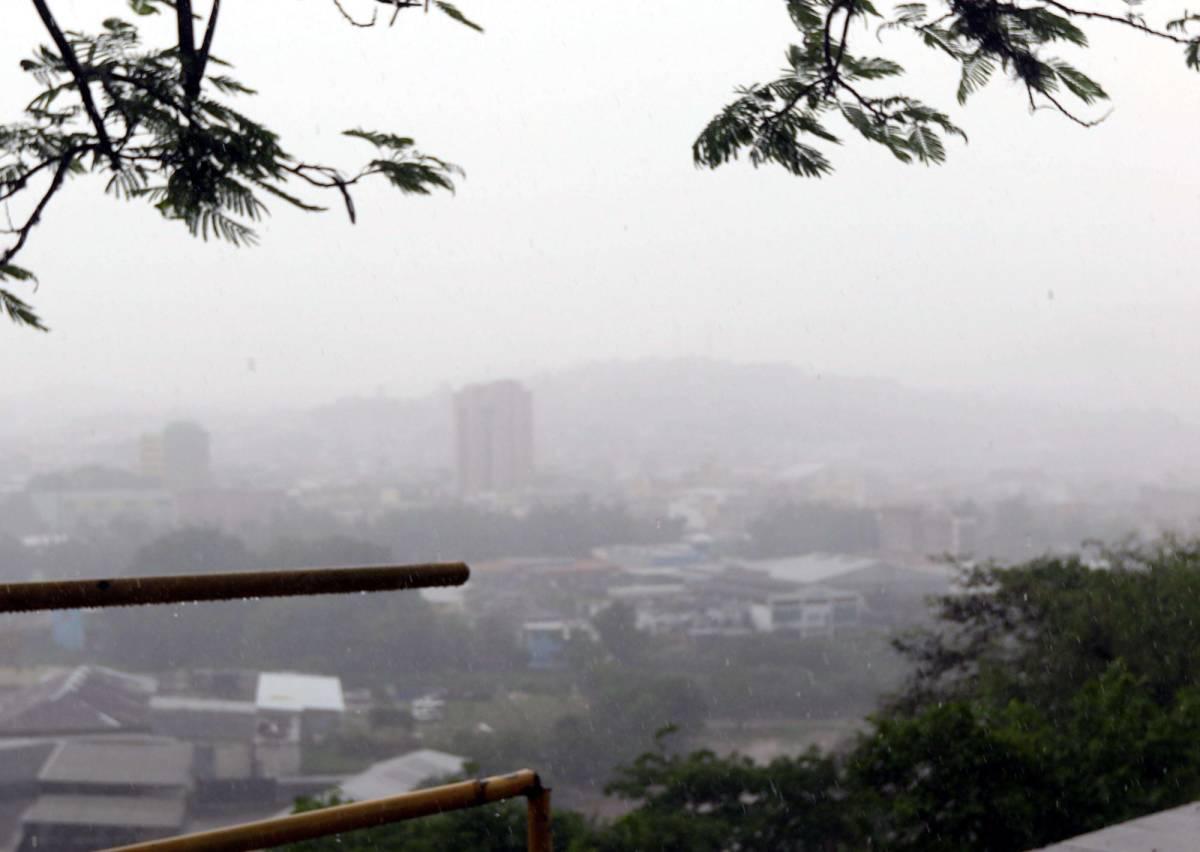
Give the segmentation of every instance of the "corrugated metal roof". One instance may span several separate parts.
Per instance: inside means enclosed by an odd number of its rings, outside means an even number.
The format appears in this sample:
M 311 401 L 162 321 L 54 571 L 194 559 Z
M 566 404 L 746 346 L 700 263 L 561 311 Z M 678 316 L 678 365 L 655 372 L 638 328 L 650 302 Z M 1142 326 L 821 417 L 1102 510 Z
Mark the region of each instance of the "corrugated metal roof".
M 50 757 L 37 778 L 43 783 L 171 787 L 187 787 L 190 782 L 193 748 L 190 744 L 168 739 L 142 738 L 114 738 L 65 741 Z
M 31 739 L 0 743 L 0 785 L 31 783 L 37 778 L 48 757 L 57 746 L 56 741 Z
M 130 675 L 101 667 L 81 666 L 71 671 L 52 675 L 35 685 L 14 691 L 0 699 L 0 735 L 89 733 L 101 731 L 144 728 L 147 720 L 147 701 L 155 686 L 153 679 Z
M 300 712 L 304 710 L 322 710 L 340 712 L 345 710 L 340 678 L 305 674 L 282 672 L 264 672 L 259 675 L 255 702 L 259 709 L 294 712 Z
M 344 796 L 357 801 L 361 801 L 404 793 L 418 788 L 421 783 L 437 778 L 460 774 L 464 771 L 467 758 L 435 750 L 423 749 L 374 764 L 362 773 L 344 780 L 339 786 Z
M 155 733 L 191 741 L 226 740 L 251 742 L 254 738 L 257 728 L 257 708 L 252 702 L 197 698 L 181 696 L 163 696 L 152 699 L 150 703 L 151 727 Z
M 253 702 L 223 699 L 186 696 L 163 695 L 151 698 L 150 703 L 151 710 L 187 710 L 207 712 L 217 712 L 234 714 L 239 713 L 255 714 L 257 710 L 256 706 Z
M 183 825 L 186 804 L 182 798 L 127 796 L 46 794 L 37 798 L 21 818 L 24 825 L 64 825 L 133 826 L 143 828 L 178 829 Z
M 1200 802 L 1194 802 L 1176 808 L 1152 814 L 1060 842 L 1043 848 L 1037 852 L 1193 852 L 1200 847 Z

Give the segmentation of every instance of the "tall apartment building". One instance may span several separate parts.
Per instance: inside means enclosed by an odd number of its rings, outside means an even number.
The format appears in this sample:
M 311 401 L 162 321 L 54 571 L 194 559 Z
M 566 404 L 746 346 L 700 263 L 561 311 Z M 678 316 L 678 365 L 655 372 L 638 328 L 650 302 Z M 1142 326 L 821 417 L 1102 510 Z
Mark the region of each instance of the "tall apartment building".
M 532 398 L 530 392 L 518 382 L 509 380 L 466 386 L 455 395 L 456 456 L 459 488 L 463 495 L 510 491 L 525 485 L 531 480 L 533 472 L 533 429 Z
M 143 475 L 160 480 L 173 490 L 189 490 L 207 487 L 210 482 L 210 441 L 208 432 L 197 424 L 189 422 L 173 422 L 160 432 L 143 435 L 140 445 L 140 467 Z

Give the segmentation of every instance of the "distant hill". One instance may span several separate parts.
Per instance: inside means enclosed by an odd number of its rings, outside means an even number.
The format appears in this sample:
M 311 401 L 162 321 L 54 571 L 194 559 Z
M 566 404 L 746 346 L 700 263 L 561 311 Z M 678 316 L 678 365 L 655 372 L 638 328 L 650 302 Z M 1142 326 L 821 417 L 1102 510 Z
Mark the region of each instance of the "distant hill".
M 1080 411 L 909 388 L 891 381 L 821 375 L 785 364 L 742 364 L 700 359 L 603 362 L 525 378 L 534 394 L 537 454 L 540 465 L 566 470 L 590 469 L 667 471 L 715 461 L 726 465 L 785 466 L 803 462 L 845 461 L 901 471 L 938 470 L 980 472 L 1009 468 L 1147 478 L 1185 470 L 1200 448 L 1200 428 L 1158 412 Z M 346 399 L 274 422 L 279 430 L 262 450 L 287 454 L 291 461 L 382 473 L 391 468 L 449 468 L 452 463 L 451 395 L 446 391 L 410 400 L 383 397 Z

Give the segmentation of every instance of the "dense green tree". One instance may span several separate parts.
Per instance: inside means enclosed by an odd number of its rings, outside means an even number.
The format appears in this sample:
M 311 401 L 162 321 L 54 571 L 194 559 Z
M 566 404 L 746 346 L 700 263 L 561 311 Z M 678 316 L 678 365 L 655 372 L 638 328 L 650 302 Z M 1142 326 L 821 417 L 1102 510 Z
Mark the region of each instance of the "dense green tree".
M 92 615 L 97 654 L 107 662 L 137 670 L 159 671 L 191 666 L 300 667 L 352 676 L 396 677 L 417 672 L 463 669 L 470 664 L 471 636 L 465 625 L 454 619 L 439 617 L 419 594 L 402 592 L 341 596 L 320 596 L 109 610 Z M 128 574 L 139 575 L 367 563 L 388 561 L 388 549 L 372 543 L 345 537 L 282 540 L 262 555 L 251 553 L 239 539 L 214 530 L 184 528 L 152 541 L 134 555 Z
M 770 848 L 921 850 L 1024 850 L 1200 798 L 1200 672 L 1194 624 L 1200 619 L 1200 543 L 1170 539 L 1105 551 L 1100 559 L 1046 558 L 1007 568 L 989 564 L 964 570 L 964 590 L 936 601 L 937 624 L 897 644 L 918 663 L 913 679 L 845 752 L 815 759 L 822 771 L 795 774 L 780 814 L 770 814 L 770 798 L 750 791 L 767 786 L 787 761 L 764 767 L 705 754 L 671 758 L 647 754 L 619 773 L 615 789 L 639 802 L 639 807 L 612 827 L 611 848 L 756 849 L 742 833 L 762 819 L 773 829 L 792 811 L 819 802 L 835 802 L 842 821 L 825 827 L 812 846 L 764 846 Z
M 720 757 L 706 750 L 682 756 L 669 754 L 661 749 L 644 754 L 617 772 L 608 792 L 640 803 L 638 808 L 618 821 L 599 838 L 598 847 L 604 850 L 674 850 L 694 852 L 733 850 L 771 852 L 775 850 L 833 850 L 859 839 L 854 810 L 839 782 L 837 766 L 832 758 L 812 752 L 798 757 L 777 759 L 762 767 L 742 756 Z
M 88 630 L 94 634 L 94 649 L 102 661 L 139 671 L 164 671 L 192 665 L 230 666 L 243 665 L 254 658 L 248 628 L 258 603 L 249 601 L 110 609 L 97 611 L 90 618 Z M 247 570 L 257 567 L 257 559 L 237 538 L 212 529 L 186 528 L 165 534 L 137 550 L 124 574 L 132 576 Z
M 513 852 L 526 848 L 526 815 L 523 803 L 513 801 L 489 805 L 288 845 L 280 848 L 300 852 L 357 852 L 361 850 L 403 850 L 407 852 L 443 852 L 447 850 L 471 850 L 475 852 Z M 589 842 L 590 826 L 579 815 L 565 811 L 553 811 L 551 826 L 555 849 L 564 852 L 584 852 L 592 847 Z M 339 803 L 343 800 L 334 798 L 302 799 L 297 803 L 296 812 L 304 812 Z
M 162 535 L 140 548 L 131 559 L 127 573 L 131 576 L 189 574 L 249 570 L 259 567 L 259 561 L 239 538 L 213 528 L 186 527 Z
M 960 697 L 984 698 L 998 705 L 1015 698 L 1028 701 L 1052 713 L 1090 681 L 1104 674 L 1113 662 L 1121 660 L 1160 704 L 1167 705 L 1182 688 L 1200 685 L 1200 636 L 1193 628 L 1200 620 L 1200 542 L 1168 538 L 1157 542 L 1104 549 L 1087 560 L 1078 555 L 1039 558 L 1012 569 L 992 563 L 964 567 L 960 582 L 962 592 L 936 599 L 934 625 L 898 638 L 895 646 L 915 664 L 913 680 L 898 697 L 897 707 L 910 709 Z

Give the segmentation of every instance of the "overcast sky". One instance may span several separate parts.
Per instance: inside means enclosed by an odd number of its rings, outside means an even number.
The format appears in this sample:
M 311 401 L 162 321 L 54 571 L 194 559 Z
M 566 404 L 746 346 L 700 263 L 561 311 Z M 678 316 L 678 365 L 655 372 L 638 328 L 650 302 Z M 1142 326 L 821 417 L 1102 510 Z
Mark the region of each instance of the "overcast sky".
M 462 165 L 468 174 L 455 197 L 405 198 L 383 190 L 361 192 L 357 227 L 338 209 L 317 216 L 278 210 L 253 250 L 200 243 L 146 207 L 114 201 L 81 180 L 59 196 L 21 258 L 43 281 L 33 301 L 53 330 L 46 335 L 0 326 L 1 401 L 61 395 L 87 388 L 123 400 L 254 406 L 373 392 L 410 393 L 471 379 L 555 369 L 594 359 L 692 355 L 791 362 L 825 373 L 882 376 L 911 384 L 1166 409 L 1200 420 L 1197 249 L 1200 160 L 1195 154 L 1200 76 L 1185 69 L 1179 49 L 1130 35 L 1098 36 L 1085 66 L 1109 88 L 1116 109 L 1102 126 L 1089 132 L 1045 111 L 1030 117 L 1021 91 L 999 80 L 963 110 L 953 105 L 954 67 L 892 34 L 883 44 L 910 59 L 911 91 L 951 110 L 972 137 L 969 145 L 949 142 L 949 163 L 936 169 L 901 165 L 883 150 L 852 139 L 832 154 L 838 173 L 819 182 L 744 166 L 703 173 L 690 164 L 690 141 L 736 86 L 770 76 L 793 34 L 781 0 L 610 0 L 605 3 L 461 0 L 460 5 L 488 29 L 482 36 L 436 15 L 405 13 L 394 28 L 352 29 L 327 0 L 227 2 L 215 49 L 259 95 L 241 106 L 279 132 L 289 151 L 352 165 L 368 151 L 336 132 L 356 125 L 413 135 L 423 148 Z M 13 119 L 28 93 L 16 64 L 42 36 L 30 3 L 9 1 L 0 28 L 0 115 Z M 126 5 L 116 0 L 57 0 L 65 26 L 90 29 Z

